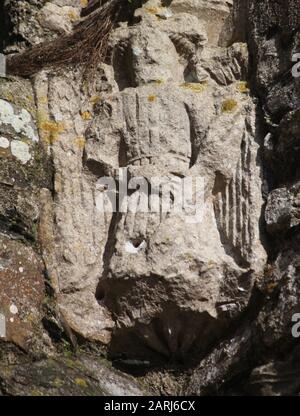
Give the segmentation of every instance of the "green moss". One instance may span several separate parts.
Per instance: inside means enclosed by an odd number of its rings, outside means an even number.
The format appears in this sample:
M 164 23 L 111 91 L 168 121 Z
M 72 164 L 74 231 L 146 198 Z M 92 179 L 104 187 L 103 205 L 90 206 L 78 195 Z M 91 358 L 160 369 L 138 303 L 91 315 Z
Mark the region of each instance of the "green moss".
M 36 109 L 34 97 L 32 87 L 30 81 L 22 79 L 15 77 L 11 77 L 1 81 L 0 84 L 0 98 L 1 98 L 17 106 L 26 109 L 35 119 L 36 115 Z
M 55 379 L 52 383 L 53 387 L 57 388 L 61 388 L 64 384 L 64 381 L 63 380 L 59 378 L 55 378 Z
M 65 359 L 65 363 L 67 366 L 68 367 L 74 370 L 84 370 L 84 366 L 83 365 L 80 361 L 75 359 L 73 353 L 73 357 L 71 359 L 70 357 Z

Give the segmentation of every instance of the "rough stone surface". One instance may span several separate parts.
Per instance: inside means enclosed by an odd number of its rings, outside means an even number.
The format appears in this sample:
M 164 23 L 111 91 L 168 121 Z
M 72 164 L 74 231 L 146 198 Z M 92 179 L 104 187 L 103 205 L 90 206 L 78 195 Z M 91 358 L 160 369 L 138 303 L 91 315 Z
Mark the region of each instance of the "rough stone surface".
M 44 295 L 44 281 L 42 272 L 43 268 L 41 262 L 37 257 L 32 249 L 17 241 L 12 240 L 5 236 L 0 236 L 0 278 L 1 292 L 0 296 L 1 312 L 6 318 L 6 329 L 1 337 L 8 341 L 12 341 L 23 348 L 28 349 L 27 344 L 33 341 L 31 338 L 34 334 L 35 328 L 41 320 L 41 306 Z
M 238 394 L 277 395 L 299 394 L 298 345 L 293 333 L 294 315 L 299 313 L 300 138 L 300 77 L 293 77 L 294 54 L 299 52 L 300 0 L 146 0 L 140 2 L 129 22 L 118 22 L 110 34 L 108 59 L 85 81 L 79 68 L 64 67 L 42 70 L 30 79 L 0 77 L 0 385 L 0 395 L 137 395 L 146 393 L 137 383 L 107 365 L 107 359 L 125 371 L 131 372 L 153 392 L 163 394 L 229 395 Z M 10 54 L 72 32 L 74 24 L 97 8 L 101 2 L 10 0 L 1 5 L 1 51 Z M 191 205 L 180 211 L 176 191 L 180 179 L 194 180 L 203 179 L 201 191 L 192 193 L 202 219 L 196 222 Z M 172 189 L 170 193 L 161 193 L 158 184 L 153 186 L 157 203 L 172 208 L 167 212 L 135 212 L 134 207 L 143 203 L 148 184 L 158 177 Z M 113 183 L 123 186 L 128 182 L 133 185 L 128 200 L 129 210 L 113 213 L 101 209 L 124 201 Z
M 7 38 L 5 46 L 5 50 L 8 54 L 23 50 L 29 46 L 48 40 L 52 39 L 62 33 L 68 32 L 72 29 L 72 25 L 79 19 L 81 9 L 84 4 L 81 0 L 73 0 L 67 1 L 56 0 L 52 1 L 42 0 L 9 0 L 2 2 L 3 6 L 4 20 L 6 30 L 5 35 Z
M 23 363 L 23 365 L 14 365 L 0 364 L 0 388 L 5 395 L 22 396 L 68 396 L 72 395 L 79 396 L 142 396 L 143 392 L 139 385 L 131 378 L 107 367 L 105 362 L 97 361 L 88 356 L 83 355 L 73 358 L 69 358 L 51 359 L 40 361 L 32 365 L 32 363 Z
M 248 2 L 249 23 L 248 28 L 248 35 L 253 56 L 254 65 L 252 75 L 254 87 L 262 103 L 264 122 L 260 121 L 264 127 L 266 136 L 264 143 L 265 163 L 270 192 L 268 196 L 265 213 L 266 229 L 269 235 L 270 259 L 262 279 L 257 282 L 257 286 L 266 297 L 261 304 L 253 308 L 257 314 L 251 326 L 252 340 L 237 354 L 241 359 L 241 374 L 245 372 L 243 378 L 234 384 L 235 375 L 231 368 L 224 379 L 224 369 L 228 365 L 226 359 L 217 375 L 217 381 L 222 378 L 224 391 L 263 395 L 299 395 L 297 364 L 297 339 L 292 336 L 292 329 L 295 322 L 294 315 L 298 313 L 299 258 L 298 211 L 299 155 L 298 151 L 299 123 L 299 78 L 292 77 L 293 55 L 299 48 L 299 1 L 260 2 L 255 0 Z M 194 378 L 191 384 L 192 391 L 205 392 L 206 383 L 201 365 L 196 373 L 198 385 Z M 253 358 L 245 363 L 243 358 L 248 351 Z M 228 343 L 231 348 L 238 348 L 234 339 Z M 236 364 L 234 356 L 229 359 L 231 367 Z

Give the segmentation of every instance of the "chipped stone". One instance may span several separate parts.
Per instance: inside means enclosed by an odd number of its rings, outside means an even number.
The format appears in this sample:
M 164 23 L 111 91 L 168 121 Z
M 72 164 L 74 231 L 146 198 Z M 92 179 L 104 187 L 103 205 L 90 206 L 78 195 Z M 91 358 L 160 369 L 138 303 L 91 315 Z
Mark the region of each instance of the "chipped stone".
M 0 147 L 5 149 L 9 148 L 10 144 L 9 140 L 8 139 L 4 137 L 0 137 Z
M 131 241 L 127 241 L 125 244 L 125 251 L 128 253 L 133 254 L 137 254 L 141 251 L 146 248 L 147 245 L 145 240 L 143 240 L 138 247 L 135 247 Z

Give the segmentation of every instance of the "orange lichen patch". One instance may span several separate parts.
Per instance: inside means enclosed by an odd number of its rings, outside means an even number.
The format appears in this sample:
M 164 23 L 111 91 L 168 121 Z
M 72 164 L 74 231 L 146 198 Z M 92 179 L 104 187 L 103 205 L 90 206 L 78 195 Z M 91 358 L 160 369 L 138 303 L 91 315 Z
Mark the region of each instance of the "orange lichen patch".
M 90 111 L 86 110 L 88 111 L 83 111 L 81 112 L 81 116 L 84 121 L 88 121 L 92 119 L 92 113 L 91 115 Z
M 84 137 L 82 135 L 81 137 L 77 137 L 74 141 L 75 145 L 80 149 L 82 149 L 80 150 L 84 149 L 86 141 Z
M 11 155 L 10 149 L 8 149 L 0 148 L 0 157 L 6 157 L 10 156 L 10 153 Z
M 75 11 L 71 11 L 73 10 L 69 11 L 68 16 L 71 22 L 74 22 L 78 20 L 79 18 L 79 14 Z
M 236 109 L 238 105 L 237 101 L 233 99 L 228 99 L 222 103 L 221 111 L 224 113 L 233 113 Z
M 148 101 L 151 102 L 152 102 L 156 101 L 157 97 L 156 95 L 149 95 L 148 97 Z
M 197 93 L 200 93 L 204 91 L 208 83 L 207 81 L 204 81 L 200 83 L 184 83 L 180 85 L 182 88 L 190 90 Z
M 271 294 L 277 287 L 278 286 L 277 283 L 270 283 L 266 285 L 266 289 L 267 293 Z
M 56 122 L 42 118 L 38 120 L 38 122 L 39 128 L 42 133 L 42 137 L 44 141 L 51 145 L 56 141 L 59 139 L 59 135 L 64 132 L 66 128 L 64 124 L 60 122 Z
M 153 14 L 155 15 L 161 11 L 161 8 L 157 7 L 147 7 L 146 10 L 148 13 Z
M 87 0 L 80 0 L 80 3 L 82 8 L 86 8 L 88 5 L 89 1 Z
M 240 81 L 242 82 L 238 82 L 236 86 L 237 91 L 239 91 L 241 93 L 246 94 L 250 92 L 250 89 L 248 87 L 248 83 L 245 81 Z

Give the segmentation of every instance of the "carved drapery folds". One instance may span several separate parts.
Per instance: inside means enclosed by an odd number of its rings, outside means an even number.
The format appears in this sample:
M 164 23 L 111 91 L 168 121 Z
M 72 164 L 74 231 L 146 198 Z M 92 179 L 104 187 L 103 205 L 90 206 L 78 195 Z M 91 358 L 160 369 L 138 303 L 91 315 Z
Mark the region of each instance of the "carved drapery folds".
M 265 259 L 265 253 L 260 243 L 259 226 L 262 205 L 259 154 L 260 137 L 256 129 L 256 110 L 245 81 L 248 57 L 247 46 L 242 43 L 231 44 L 226 27 L 232 17 L 230 2 L 186 1 L 175 0 L 165 7 L 158 1 L 150 0 L 136 12 L 136 23 L 130 26 L 123 23 L 112 33 L 110 41 L 111 65 L 101 65 L 91 88 L 78 86 L 76 72 L 63 71 L 59 74 L 44 71 L 36 77 L 35 86 L 41 116 L 40 133 L 49 142 L 55 166 L 55 197 L 53 203 L 53 252 L 44 254 L 48 269 L 55 282 L 61 313 L 74 331 L 90 339 L 111 343 L 113 353 L 135 357 L 148 351 L 150 356 L 182 356 L 193 348 L 203 353 L 247 307 L 256 274 L 261 272 Z M 204 200 L 202 221 L 190 225 L 182 213 L 172 212 L 166 214 L 122 212 L 110 214 L 97 211 L 97 197 L 107 189 L 97 187 L 97 180 L 105 175 L 120 181 L 120 168 L 131 178 L 143 177 L 149 182 L 152 177 L 163 177 L 169 184 L 177 178 L 202 178 L 204 182 Z M 130 192 L 129 205 L 142 196 L 142 189 Z M 217 17 L 213 28 L 208 17 L 212 14 Z

